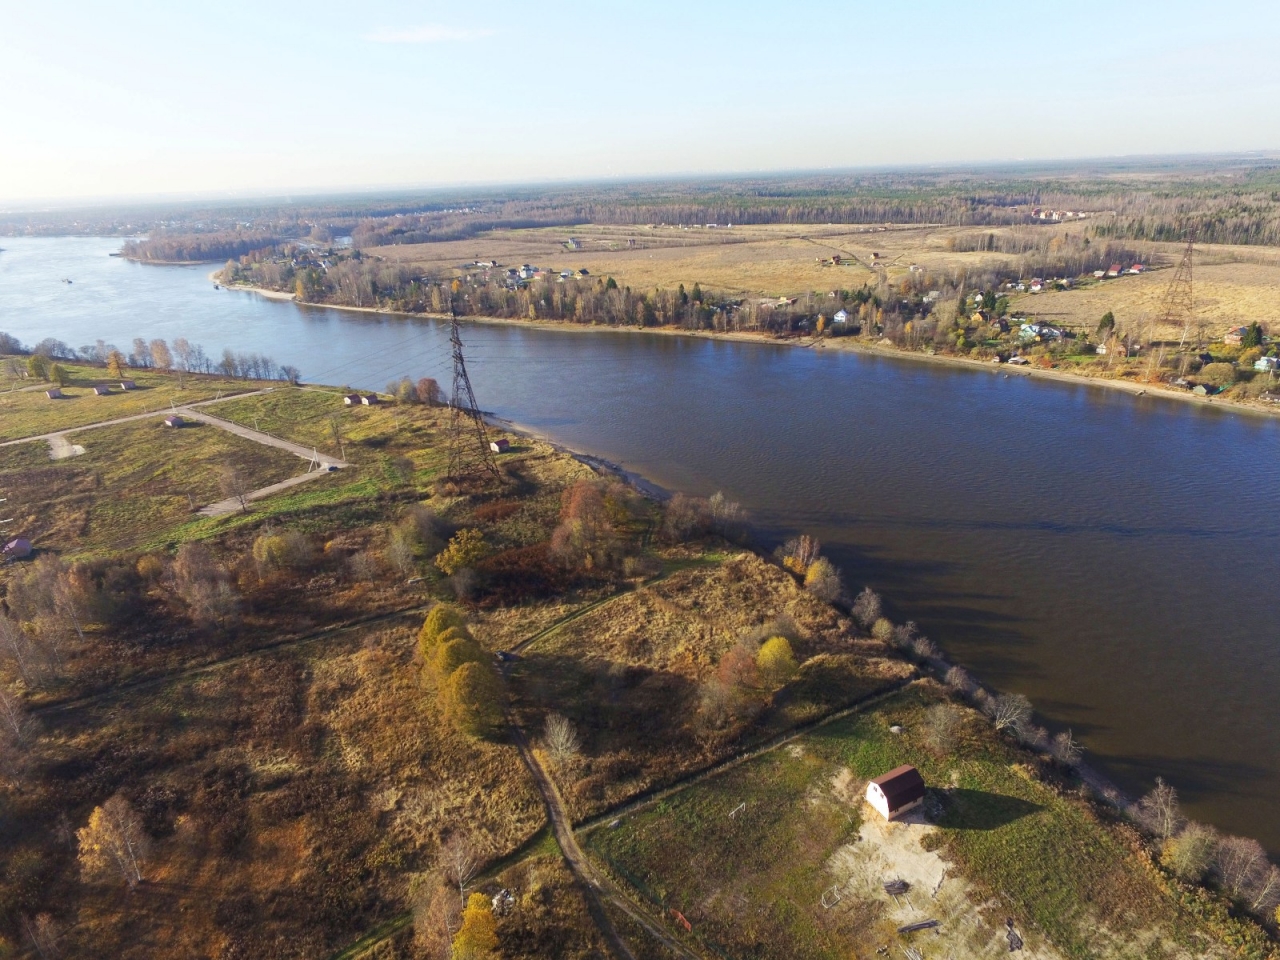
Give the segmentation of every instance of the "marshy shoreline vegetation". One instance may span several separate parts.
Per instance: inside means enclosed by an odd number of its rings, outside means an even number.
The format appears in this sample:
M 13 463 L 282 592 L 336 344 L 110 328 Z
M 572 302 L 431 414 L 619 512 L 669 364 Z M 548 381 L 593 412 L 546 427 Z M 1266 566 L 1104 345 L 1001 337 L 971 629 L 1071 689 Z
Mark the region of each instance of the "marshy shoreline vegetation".
M 37 554 L 0 566 L 0 750 L 4 943 L 45 956 L 329 956 L 378 929 L 379 957 L 443 957 L 478 944 L 505 957 L 601 956 L 610 934 L 590 921 L 591 895 L 548 837 L 538 787 L 521 762 L 516 738 L 526 736 L 570 816 L 622 896 L 693 951 L 733 948 L 731 915 L 761 907 L 771 919 L 755 927 L 766 956 L 842 956 L 893 935 L 889 906 L 862 890 L 851 918 L 832 927 L 814 902 L 864 817 L 857 785 L 906 756 L 930 777 L 933 828 L 919 841 L 943 854 L 975 910 L 991 896 L 1049 956 L 1117 956 L 1143 942 L 1160 955 L 1273 956 L 1280 874 L 1256 843 L 1186 823 L 1167 784 L 1132 805 L 1091 776 L 1069 731 L 1045 732 L 1024 697 L 987 690 L 910 624 L 889 623 L 869 588 L 851 596 L 813 538 L 798 535 L 767 556 L 746 547 L 747 517 L 724 497 L 654 500 L 536 439 L 513 434 L 497 486 L 447 480 L 448 410 L 429 381 L 402 383 L 377 406 L 343 407 L 341 389 L 216 379 L 164 368 L 149 345 L 133 376 L 149 391 L 242 390 L 218 406 L 219 417 L 342 456 L 351 468 L 212 520 L 176 509 L 134 538 L 119 538 L 121 518 L 84 513 L 84 504 L 218 496 L 189 464 L 238 465 L 241 487 L 275 479 L 276 462 L 216 447 L 214 430 L 187 433 L 182 471 L 164 457 L 177 435 L 145 419 L 125 438 L 85 421 L 78 410 L 28 389 L 12 393 L 45 419 L 24 424 L 23 436 L 75 428 L 85 454 L 52 462 L 42 440 L 8 447 L 0 478 Z M 741 905 L 711 908 L 706 879 L 656 854 L 673 828 L 762 881 Z M 104 361 L 59 360 L 69 386 L 115 377 Z M 767 864 L 742 859 L 747 848 L 804 872 L 777 887 Z M 3 363 L 12 388 L 36 379 L 27 355 Z M 746 803 L 756 820 L 736 831 L 717 797 Z M 613 921 L 646 952 L 663 950 L 641 923 Z M 813 824 L 771 820 L 807 795 Z M 669 922 L 673 908 L 696 929 L 683 933 Z M 512 900 L 491 913 L 487 904 L 505 888 Z

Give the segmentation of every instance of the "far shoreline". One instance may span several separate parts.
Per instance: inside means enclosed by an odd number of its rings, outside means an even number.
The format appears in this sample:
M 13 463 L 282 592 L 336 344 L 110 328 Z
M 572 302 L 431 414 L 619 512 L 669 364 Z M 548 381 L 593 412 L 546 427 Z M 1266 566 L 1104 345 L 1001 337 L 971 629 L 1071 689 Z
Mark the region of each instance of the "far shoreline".
M 1176 390 L 1162 384 L 1146 384 L 1134 381 L 1085 376 L 1060 370 L 1017 366 L 990 361 L 909 351 L 856 340 L 850 337 L 816 339 L 812 337 L 780 338 L 765 334 L 749 332 L 692 331 L 674 327 L 637 327 L 468 315 L 458 318 L 467 322 L 556 331 L 580 330 L 600 333 L 661 335 L 730 342 L 754 343 L 817 350 L 835 350 L 885 358 L 956 367 L 1121 391 L 1134 396 L 1150 396 L 1273 420 L 1280 417 L 1280 408 L 1197 396 L 1188 391 Z M 230 291 L 250 292 L 272 300 L 287 301 L 314 308 L 448 321 L 450 315 L 389 310 L 382 308 L 324 304 L 298 300 L 295 295 L 244 284 L 226 285 L 215 279 L 219 270 L 208 274 L 209 280 Z

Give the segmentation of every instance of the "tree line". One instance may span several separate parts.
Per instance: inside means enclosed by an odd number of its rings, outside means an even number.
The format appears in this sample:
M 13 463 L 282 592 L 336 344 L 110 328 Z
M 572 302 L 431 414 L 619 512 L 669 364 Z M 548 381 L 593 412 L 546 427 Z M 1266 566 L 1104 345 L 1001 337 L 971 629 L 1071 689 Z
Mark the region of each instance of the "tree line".
M 62 370 L 53 360 L 79 361 L 105 366 L 109 377 L 121 377 L 128 369 L 154 369 L 166 372 L 202 374 L 219 374 L 230 378 L 298 382 L 300 371 L 295 366 L 278 364 L 270 357 L 262 354 L 225 348 L 220 357 L 210 356 L 200 344 L 193 343 L 184 337 L 175 338 L 171 344 L 163 338 L 134 338 L 128 353 L 115 345 L 101 339 L 76 349 L 55 338 L 46 338 L 31 347 L 25 346 L 14 336 L 0 331 L 0 355 L 27 357 L 26 372 L 30 376 L 46 380 L 56 379 L 52 373 Z

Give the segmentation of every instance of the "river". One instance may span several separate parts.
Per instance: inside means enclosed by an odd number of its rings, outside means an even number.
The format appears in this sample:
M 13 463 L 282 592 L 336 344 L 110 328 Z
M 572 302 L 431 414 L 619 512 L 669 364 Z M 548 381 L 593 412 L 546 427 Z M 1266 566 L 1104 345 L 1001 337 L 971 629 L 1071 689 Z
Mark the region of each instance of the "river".
M 955 659 L 1000 688 L 1026 693 L 1051 723 L 1074 728 L 1099 766 L 1130 791 L 1143 790 L 1160 773 L 1178 788 L 1191 814 L 1280 850 L 1280 658 L 1269 590 L 1280 574 L 1280 514 L 1272 510 L 1280 472 L 1280 423 L 1220 408 L 972 369 L 840 352 L 665 336 L 467 324 L 468 365 L 481 407 L 570 446 L 617 462 L 665 487 L 706 495 L 719 489 L 745 505 L 766 538 L 802 531 L 818 535 L 853 589 L 868 583 L 885 595 L 895 619 L 913 619 Z M 212 287 L 207 267 L 148 267 L 109 257 L 115 239 L 0 239 L 0 328 L 30 343 L 50 335 L 78 347 L 101 338 L 127 348 L 133 337 L 187 337 L 218 357 L 224 347 L 263 353 L 301 368 L 304 379 L 375 389 L 400 376 L 436 376 L 448 389 L 448 333 L 433 321 L 310 308 Z

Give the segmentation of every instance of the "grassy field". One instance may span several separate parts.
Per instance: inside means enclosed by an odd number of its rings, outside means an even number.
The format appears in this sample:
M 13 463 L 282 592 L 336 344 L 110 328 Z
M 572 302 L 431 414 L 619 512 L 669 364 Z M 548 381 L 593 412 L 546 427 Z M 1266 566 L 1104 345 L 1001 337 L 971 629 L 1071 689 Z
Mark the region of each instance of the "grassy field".
M 700 937 L 730 957 L 755 958 L 872 956 L 883 945 L 897 953 L 897 926 L 931 917 L 943 921 L 938 931 L 913 935 L 926 956 L 978 957 L 1000 951 L 1004 918 L 1012 916 L 1033 957 L 1197 957 L 1230 955 L 1167 889 L 1158 874 L 1137 857 L 1123 832 L 1099 822 L 1088 806 L 1034 779 L 1025 757 L 992 736 L 983 722 L 972 716 L 961 747 L 943 758 L 923 745 L 924 709 L 938 695 L 916 686 L 879 704 L 626 817 L 614 830 L 604 826 L 589 833 L 589 846 L 646 895 L 687 916 Z M 861 800 L 867 779 L 907 762 L 917 765 L 932 788 L 932 825 L 921 822 L 885 826 Z M 887 898 L 879 884 L 901 877 L 913 880 L 909 909 Z M 822 906 L 822 897 L 835 886 L 843 899 L 829 910 Z
M 20 386 L 32 386 L 32 381 L 13 381 L 9 392 L 0 393 L 0 441 L 42 434 L 153 411 L 167 411 L 171 404 L 182 404 L 257 389 L 264 384 L 204 376 L 185 376 L 180 384 L 176 376 L 154 371 L 126 370 L 126 377 L 133 380 L 137 389 L 123 392 L 119 386 L 120 381 L 107 379 L 104 368 L 70 363 L 61 363 L 70 380 L 62 399 L 49 400 L 44 393 L 50 384 L 38 384 L 39 389 L 15 389 Z M 91 388 L 97 384 L 109 385 L 113 390 L 109 396 L 96 396 Z
M 52 462 L 48 443 L 34 442 L 6 448 L 0 456 L 0 487 L 6 491 L 8 514 L 15 518 L 12 528 L 21 532 L 40 548 L 71 555 L 137 548 L 192 520 L 194 510 L 226 497 L 220 486 L 221 469 L 234 464 L 252 490 L 304 472 L 307 463 L 292 455 L 199 423 L 177 430 L 166 428 L 158 417 L 84 432 L 71 438 L 85 450 L 83 454 Z

